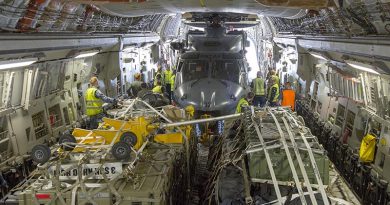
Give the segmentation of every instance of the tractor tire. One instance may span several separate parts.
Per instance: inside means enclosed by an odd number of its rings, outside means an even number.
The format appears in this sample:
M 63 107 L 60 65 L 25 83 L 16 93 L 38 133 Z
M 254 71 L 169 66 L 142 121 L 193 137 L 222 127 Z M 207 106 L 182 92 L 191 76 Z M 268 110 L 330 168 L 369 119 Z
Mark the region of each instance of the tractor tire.
M 34 146 L 31 152 L 31 156 L 32 160 L 38 163 L 43 164 L 50 160 L 51 154 L 50 148 L 47 145 L 41 144 Z
M 116 143 L 115 143 L 111 149 L 111 152 L 115 159 L 120 160 L 128 160 L 130 157 L 131 152 L 131 148 L 129 144 L 125 142 L 120 141 Z
M 77 142 L 74 136 L 70 134 L 63 134 L 59 139 L 59 143 L 61 146 L 63 150 L 68 151 L 72 151 L 74 149 L 74 145 L 62 145 L 65 143 L 75 143 Z
M 132 132 L 123 132 L 120 138 L 121 143 L 122 142 L 124 142 L 128 144 L 132 147 L 133 146 L 137 143 L 137 138 L 136 134 L 135 134 Z

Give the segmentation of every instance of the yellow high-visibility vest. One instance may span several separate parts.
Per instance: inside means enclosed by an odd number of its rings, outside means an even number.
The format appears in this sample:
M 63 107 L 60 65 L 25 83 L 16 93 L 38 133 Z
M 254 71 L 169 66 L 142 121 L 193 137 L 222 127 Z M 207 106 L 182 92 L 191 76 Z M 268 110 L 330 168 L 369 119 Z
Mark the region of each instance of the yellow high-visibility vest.
M 249 106 L 249 104 L 247 100 L 245 99 L 247 98 L 241 98 L 238 103 L 236 109 L 236 113 L 241 113 L 241 107 L 245 105 Z
M 166 84 L 170 84 L 171 82 L 172 71 L 170 70 L 166 70 L 165 69 L 163 78 L 164 80 L 165 85 Z
M 267 97 L 270 102 L 277 102 L 279 99 L 279 85 L 277 84 L 275 84 L 271 86 L 268 93 L 268 97 Z M 273 99 L 269 99 L 271 98 L 272 88 L 276 88 L 276 93 Z
M 174 91 L 175 79 L 175 75 L 172 75 L 170 81 L 171 87 L 171 91 Z
M 154 93 L 162 94 L 162 86 L 158 86 L 160 85 L 156 86 L 152 89 L 153 94 Z
M 162 79 L 161 72 L 158 71 L 158 73 L 157 71 L 154 77 L 154 83 L 153 81 L 154 86 L 156 86 L 158 81 L 157 76 L 160 76 L 160 80 L 162 80 L 161 77 Z
M 89 116 L 93 116 L 99 114 L 103 112 L 102 105 L 103 105 L 103 101 L 95 96 L 95 92 L 97 91 L 97 88 L 93 87 L 87 89 L 85 94 L 86 110 L 86 115 Z
M 255 78 L 254 81 L 254 94 L 258 96 L 266 95 L 265 94 L 264 83 L 264 80 L 260 78 Z
M 274 79 L 275 83 L 279 85 L 280 83 L 280 78 L 276 75 L 272 75 L 272 79 Z

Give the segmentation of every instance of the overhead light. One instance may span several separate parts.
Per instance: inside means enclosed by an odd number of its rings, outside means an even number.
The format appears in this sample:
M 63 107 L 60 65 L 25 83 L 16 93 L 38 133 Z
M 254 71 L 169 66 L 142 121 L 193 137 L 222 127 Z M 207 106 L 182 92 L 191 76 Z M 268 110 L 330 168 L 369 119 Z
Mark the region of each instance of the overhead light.
M 331 59 L 324 54 L 317 52 L 309 51 L 310 54 L 314 57 L 318 59 L 324 60 L 327 61 Z
M 38 58 L 24 58 L 22 59 L 16 59 L 4 61 L 0 61 L 0 69 L 5 69 L 21 67 L 27 66 L 32 64 L 38 61 Z
M 375 74 L 380 75 L 380 73 L 376 71 L 374 66 L 359 62 L 346 60 L 345 62 L 350 66 L 354 68 L 362 71 L 369 72 Z
M 89 51 L 81 52 L 77 54 L 76 55 L 74 58 L 84 58 L 93 56 L 100 52 L 99 50 L 91 50 L 93 51 Z
M 327 62 L 328 59 L 320 55 L 316 54 L 310 53 L 313 57 L 323 60 L 326 60 Z

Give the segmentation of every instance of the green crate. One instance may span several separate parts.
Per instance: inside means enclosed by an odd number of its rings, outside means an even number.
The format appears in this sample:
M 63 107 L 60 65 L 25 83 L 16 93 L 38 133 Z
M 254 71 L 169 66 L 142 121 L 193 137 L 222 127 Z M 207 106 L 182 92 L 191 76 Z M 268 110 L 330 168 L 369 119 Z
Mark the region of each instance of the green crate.
M 175 164 L 180 163 L 176 166 L 184 166 L 179 162 L 183 162 L 182 155 L 183 149 L 183 145 L 171 145 L 150 143 L 143 152 L 140 160 L 136 162 L 130 178 L 122 178 L 112 184 L 121 197 L 117 197 L 106 185 L 108 185 L 102 180 L 91 179 L 86 181 L 86 183 L 100 184 L 104 189 L 91 198 L 99 205 L 110 205 L 120 201 L 120 205 L 140 205 L 149 204 L 160 205 L 171 204 L 170 194 L 178 190 L 173 190 L 173 184 L 182 184 L 185 179 L 177 173 L 173 173 Z M 31 190 L 32 186 L 29 186 L 19 194 L 19 205 L 35 205 L 35 195 Z M 38 204 L 64 205 L 58 200 L 53 200 L 56 195 L 55 189 L 43 190 L 38 188 L 34 190 L 37 193 L 50 193 L 50 198 L 46 199 L 38 200 Z M 86 196 L 79 187 L 76 193 L 76 204 L 85 205 L 91 203 L 86 200 Z M 65 193 L 65 200 L 67 205 L 71 205 L 72 190 Z M 127 164 L 122 167 L 126 168 Z
M 286 181 L 284 182 L 294 181 L 291 169 L 289 165 L 286 153 L 283 148 L 275 148 L 277 149 L 267 150 L 270 156 L 275 174 L 278 181 Z M 267 180 L 271 180 L 271 176 L 268 167 L 264 152 L 265 151 L 258 151 L 248 155 L 248 164 L 250 177 L 260 179 Z M 329 184 L 329 159 L 325 154 L 313 153 L 320 174 L 324 185 Z M 310 160 L 309 156 L 307 151 L 300 150 L 300 154 L 306 170 L 309 179 L 311 184 L 317 184 L 317 181 Z M 304 182 L 298 162 L 296 158 L 294 150 L 291 147 L 289 150 L 296 170 L 300 181 Z

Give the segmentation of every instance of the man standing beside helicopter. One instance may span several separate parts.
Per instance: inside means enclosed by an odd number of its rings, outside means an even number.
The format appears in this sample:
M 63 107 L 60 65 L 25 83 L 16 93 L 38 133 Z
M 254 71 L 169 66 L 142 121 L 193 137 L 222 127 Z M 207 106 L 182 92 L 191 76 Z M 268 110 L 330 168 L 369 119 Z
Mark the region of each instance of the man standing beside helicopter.
M 279 106 L 279 92 L 280 94 L 279 88 L 278 77 L 274 75 L 273 77 L 272 75 L 269 83 L 268 93 L 267 94 L 268 98 L 268 102 L 269 102 L 271 107 L 274 107 Z
M 153 86 L 157 86 L 157 82 L 161 82 L 162 74 L 162 66 L 159 64 L 157 67 L 157 71 L 154 76 L 153 85 Z
M 265 103 L 266 103 L 265 92 L 265 82 L 261 77 L 261 72 L 259 71 L 257 72 L 257 76 L 252 82 L 253 92 L 255 96 L 254 95 L 253 104 L 255 106 L 264 107 Z
M 165 86 L 165 89 L 168 95 L 169 100 L 171 101 L 171 82 L 172 72 L 169 65 L 167 65 L 166 69 L 163 74 L 162 77 L 163 75 L 163 82 Z
M 171 97 L 171 101 L 174 101 L 174 97 L 173 93 L 175 88 L 174 89 L 175 83 L 176 73 L 176 69 L 175 71 L 174 69 L 172 75 L 170 79 L 171 93 L 170 91 Z

